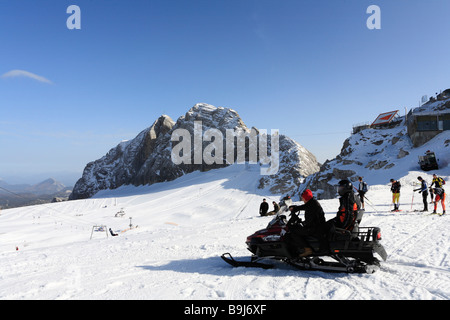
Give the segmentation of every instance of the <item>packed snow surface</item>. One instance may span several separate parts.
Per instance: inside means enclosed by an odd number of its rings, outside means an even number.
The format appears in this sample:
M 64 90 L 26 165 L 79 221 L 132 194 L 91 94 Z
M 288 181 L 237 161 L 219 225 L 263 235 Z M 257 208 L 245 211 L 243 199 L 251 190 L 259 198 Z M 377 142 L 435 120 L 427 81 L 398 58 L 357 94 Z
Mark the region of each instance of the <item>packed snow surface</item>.
M 98 193 L 95 198 L 5 210 L 0 212 L 0 299 L 277 299 L 409 299 L 413 300 L 436 299 L 450 300 L 449 214 L 441 216 L 413 211 L 422 209 L 422 199 L 418 193 L 412 198 L 418 174 L 431 183 L 431 174 L 412 170 L 402 178 L 401 212 L 392 213 L 390 188 L 388 184 L 370 186 L 362 226 L 379 226 L 382 232 L 382 242 L 389 256 L 375 274 L 354 274 L 301 271 L 280 263 L 276 269 L 233 268 L 219 258 L 222 253 L 229 252 L 237 259 L 247 259 L 249 255 L 245 243 L 246 237 L 256 231 L 265 228 L 272 217 L 259 217 L 258 208 L 264 196 L 270 203 L 280 198 L 256 187 L 259 179 L 259 167 L 234 165 L 223 169 L 188 174 L 174 181 L 141 187 L 126 187 Z M 328 220 L 334 216 L 338 206 L 338 199 L 320 201 Z M 104 225 L 120 235 L 114 237 L 92 229 L 97 225 Z M 449 182 L 449 167 L 435 171 Z M 123 208 L 123 216 L 115 216 Z M 438 212 L 443 212 L 439 204 Z

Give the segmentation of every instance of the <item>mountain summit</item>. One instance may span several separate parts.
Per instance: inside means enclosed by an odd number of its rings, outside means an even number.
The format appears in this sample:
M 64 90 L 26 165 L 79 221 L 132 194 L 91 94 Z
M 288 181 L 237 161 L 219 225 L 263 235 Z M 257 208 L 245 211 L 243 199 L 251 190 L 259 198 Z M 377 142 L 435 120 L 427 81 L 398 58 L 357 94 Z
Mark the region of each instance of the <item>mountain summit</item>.
M 160 116 L 151 126 L 140 133 L 132 140 L 121 142 L 100 159 L 87 164 L 81 178 L 76 182 L 70 200 L 89 198 L 99 191 L 107 189 L 115 189 L 123 185 L 144 185 L 173 180 L 185 174 L 196 171 L 206 171 L 226 167 L 239 157 L 233 149 L 230 162 L 230 150 L 222 150 L 228 146 L 225 136 L 230 133 L 243 132 L 246 136 L 233 137 L 233 143 L 239 144 L 240 138 L 245 148 L 244 160 L 257 165 L 261 165 L 261 150 L 255 147 L 255 142 L 261 146 L 262 139 L 267 137 L 267 147 L 270 151 L 274 141 L 268 139 L 271 135 L 255 128 L 249 129 L 244 123 L 237 112 L 231 108 L 216 107 L 202 102 L 194 106 L 184 115 L 175 122 L 167 115 Z M 319 165 L 314 155 L 293 140 L 283 135 L 278 135 L 279 153 L 278 173 L 261 177 L 258 188 L 268 188 L 274 193 L 287 193 L 299 186 L 306 176 L 319 171 Z M 216 161 L 212 163 L 203 157 L 207 149 Z M 185 162 L 176 164 L 173 159 L 183 153 Z M 197 146 L 190 147 L 189 143 L 200 142 L 200 153 Z M 257 149 L 258 161 L 253 161 L 252 154 Z M 181 144 L 190 148 L 183 148 L 183 152 L 178 153 Z M 180 137 L 180 133 L 188 133 L 189 137 Z M 256 140 L 252 140 L 251 134 L 256 136 Z M 211 145 L 216 146 L 211 151 Z

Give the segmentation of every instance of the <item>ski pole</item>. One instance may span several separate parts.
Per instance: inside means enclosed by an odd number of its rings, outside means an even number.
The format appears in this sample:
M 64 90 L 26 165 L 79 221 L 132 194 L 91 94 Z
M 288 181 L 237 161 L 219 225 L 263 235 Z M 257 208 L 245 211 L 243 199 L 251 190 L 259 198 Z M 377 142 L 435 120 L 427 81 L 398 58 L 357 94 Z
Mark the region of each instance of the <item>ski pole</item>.
M 364 197 L 367 201 L 370 206 L 374 209 L 377 214 L 378 212 L 376 209 L 365 195 Z
M 379 213 L 378 212 L 373 206 L 367 197 L 364 195 L 364 200 L 365 198 L 368 202 L 368 203 L 375 211 L 375 212 Z M 360 191 L 354 186 L 353 185 L 354 190 L 358 192 Z
M 414 190 L 413 192 L 411 206 L 411 210 L 412 210 L 414 198 Z
M 378 212 L 374 207 L 370 200 L 364 195 L 364 199 L 368 201 L 367 202 L 372 208 L 373 209 L 378 213 Z

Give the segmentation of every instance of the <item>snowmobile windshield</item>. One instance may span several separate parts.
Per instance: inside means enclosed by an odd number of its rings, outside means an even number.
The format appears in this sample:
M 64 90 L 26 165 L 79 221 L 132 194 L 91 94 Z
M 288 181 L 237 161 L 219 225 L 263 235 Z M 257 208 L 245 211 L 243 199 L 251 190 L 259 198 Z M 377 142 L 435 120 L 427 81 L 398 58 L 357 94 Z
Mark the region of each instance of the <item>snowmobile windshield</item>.
M 286 216 L 284 215 L 275 215 L 275 216 L 269 223 L 266 229 L 268 229 L 273 226 L 279 224 L 277 225 L 284 226 L 287 224 L 286 220 Z
M 289 199 L 282 199 L 279 203 L 280 210 L 276 213 L 279 215 L 283 213 L 283 212 L 287 212 L 290 205 L 292 205 L 292 201 L 289 197 Z

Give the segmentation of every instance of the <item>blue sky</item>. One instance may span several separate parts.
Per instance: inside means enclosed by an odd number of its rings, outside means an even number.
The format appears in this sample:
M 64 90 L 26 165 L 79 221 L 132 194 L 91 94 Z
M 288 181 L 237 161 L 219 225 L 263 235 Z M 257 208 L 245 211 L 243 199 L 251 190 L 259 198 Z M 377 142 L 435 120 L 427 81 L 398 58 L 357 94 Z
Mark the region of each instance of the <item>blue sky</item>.
M 450 2 L 438 0 L 371 0 L 132 0 L 70 0 L 0 0 L 0 178 L 7 180 L 30 180 L 51 175 L 62 179 L 69 173 L 78 177 L 87 163 L 99 158 L 122 140 L 132 139 L 162 114 L 167 114 L 175 120 L 198 102 L 236 109 L 247 125 L 265 129 L 278 129 L 310 150 L 322 162 L 337 155 L 354 124 L 373 121 L 379 113 L 399 109 L 403 115 L 405 110 L 417 106 L 422 95 L 430 95 L 450 87 Z M 77 4 L 81 10 L 81 30 L 69 30 L 66 26 L 67 6 Z M 366 25 L 368 5 L 377 4 L 381 10 L 381 30 L 369 30 Z

